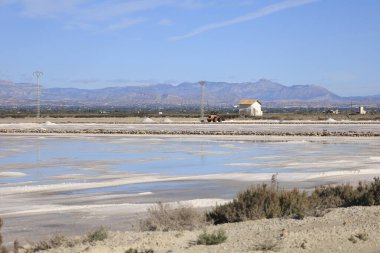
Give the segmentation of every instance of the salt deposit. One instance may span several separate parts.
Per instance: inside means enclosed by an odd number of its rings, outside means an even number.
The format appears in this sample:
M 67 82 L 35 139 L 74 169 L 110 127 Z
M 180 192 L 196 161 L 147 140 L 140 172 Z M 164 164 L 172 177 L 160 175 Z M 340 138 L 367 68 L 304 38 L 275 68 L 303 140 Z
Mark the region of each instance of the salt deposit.
M 155 121 L 147 117 L 145 117 L 142 122 L 145 123 L 149 123 L 147 124 L 151 123 L 155 123 Z
M 173 123 L 173 121 L 171 119 L 166 117 L 163 121 L 165 123 Z
M 330 123 L 331 122 L 336 122 L 338 121 L 332 118 L 328 118 L 328 119 L 325 121 Z

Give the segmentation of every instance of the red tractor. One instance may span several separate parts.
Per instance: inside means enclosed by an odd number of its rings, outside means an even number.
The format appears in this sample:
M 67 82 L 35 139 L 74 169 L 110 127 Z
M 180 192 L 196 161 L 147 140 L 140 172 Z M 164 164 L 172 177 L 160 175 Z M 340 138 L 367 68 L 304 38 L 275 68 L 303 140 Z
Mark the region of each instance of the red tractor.
M 223 117 L 215 113 L 210 113 L 212 114 L 209 114 L 207 118 L 207 122 L 221 122 L 225 120 Z

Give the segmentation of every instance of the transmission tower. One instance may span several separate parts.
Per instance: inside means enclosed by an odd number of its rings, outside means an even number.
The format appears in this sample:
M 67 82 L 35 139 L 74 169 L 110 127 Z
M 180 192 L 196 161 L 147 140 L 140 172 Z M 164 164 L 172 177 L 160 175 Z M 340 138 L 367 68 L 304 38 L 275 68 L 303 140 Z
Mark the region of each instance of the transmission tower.
M 42 77 L 43 73 L 44 72 L 39 71 L 35 71 L 34 73 L 33 71 L 33 75 L 36 77 L 37 91 L 37 119 L 41 118 L 40 117 L 40 86 L 39 79 L 41 75 Z
M 205 81 L 200 81 L 199 83 L 201 87 L 201 96 L 200 107 L 201 117 L 200 119 L 202 123 L 204 120 L 204 91 Z

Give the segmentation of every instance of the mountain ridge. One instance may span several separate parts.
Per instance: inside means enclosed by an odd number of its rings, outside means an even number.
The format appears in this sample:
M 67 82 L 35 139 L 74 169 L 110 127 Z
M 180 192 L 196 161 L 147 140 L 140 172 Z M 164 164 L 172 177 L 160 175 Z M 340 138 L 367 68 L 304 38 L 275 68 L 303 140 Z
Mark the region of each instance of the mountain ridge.
M 82 106 L 116 106 L 165 105 L 171 106 L 190 105 L 199 105 L 200 97 L 200 88 L 198 83 L 183 82 L 177 85 L 166 84 L 164 83 L 145 86 L 124 86 L 108 87 L 97 89 L 65 88 L 41 88 L 41 100 L 43 105 Z M 346 104 L 350 102 L 369 104 L 380 104 L 380 95 L 356 97 L 343 97 L 336 94 L 321 86 L 312 84 L 304 85 L 296 85 L 288 86 L 265 79 L 261 79 L 256 82 L 229 83 L 227 82 L 206 82 L 205 91 L 205 100 L 208 105 L 215 106 L 232 106 L 237 104 L 240 99 L 257 99 L 268 105 L 311 105 Z M 15 83 L 10 81 L 0 80 L 0 106 L 22 106 L 33 105 L 36 98 L 36 89 L 35 84 L 25 83 Z

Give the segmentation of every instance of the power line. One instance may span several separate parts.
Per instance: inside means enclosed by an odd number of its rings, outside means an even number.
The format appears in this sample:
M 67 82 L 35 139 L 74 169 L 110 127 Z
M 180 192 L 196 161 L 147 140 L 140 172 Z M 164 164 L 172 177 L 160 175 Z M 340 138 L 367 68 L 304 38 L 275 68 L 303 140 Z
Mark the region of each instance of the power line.
M 200 106 L 201 118 L 201 122 L 205 121 L 204 120 L 204 91 L 205 81 L 200 81 L 199 83 L 201 87 L 201 97 Z
M 43 73 L 44 72 L 39 71 L 35 71 L 34 73 L 33 71 L 33 75 L 36 77 L 37 91 L 37 119 L 41 118 L 40 117 L 40 86 L 39 79 L 41 75 L 42 77 Z

